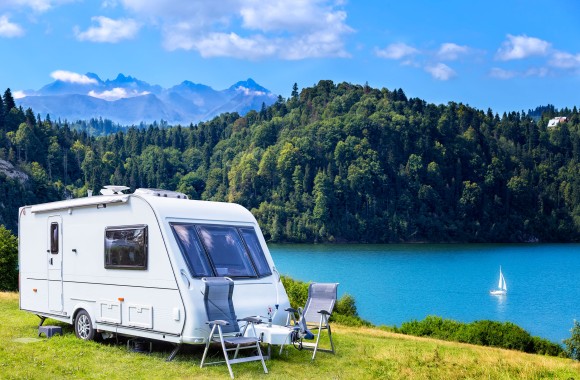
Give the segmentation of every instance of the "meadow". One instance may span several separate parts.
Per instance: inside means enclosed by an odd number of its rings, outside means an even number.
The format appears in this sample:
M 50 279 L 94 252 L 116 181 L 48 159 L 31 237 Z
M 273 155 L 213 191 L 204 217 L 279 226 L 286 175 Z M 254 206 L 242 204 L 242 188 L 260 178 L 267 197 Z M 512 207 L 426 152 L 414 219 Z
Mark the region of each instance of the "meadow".
M 335 323 L 333 327 L 333 335 L 337 349 L 336 355 L 319 353 L 314 361 L 310 360 L 311 352 L 297 350 L 290 346 L 280 355 L 273 349 L 273 359 L 267 361 L 269 374 L 264 374 L 259 363 L 255 362 L 239 364 L 233 367 L 236 378 L 286 379 L 290 378 L 305 379 L 373 379 L 377 378 L 400 379 L 520 379 L 580 379 L 580 363 L 568 359 L 528 354 L 514 351 L 401 335 L 377 328 L 361 327 L 350 327 Z M 172 346 L 154 343 L 152 354 L 135 353 L 127 349 L 126 341 L 113 339 L 103 342 L 87 342 L 76 338 L 71 326 L 48 319 L 45 323 L 63 326 L 63 336 L 57 335 L 49 339 L 43 336 L 38 338 L 38 319 L 35 315 L 18 310 L 18 293 L 0 293 L 0 379 L 44 379 L 67 378 L 106 379 L 144 379 L 229 378 L 225 364 L 199 369 L 202 352 L 201 347 L 187 347 L 171 362 L 165 362 Z M 220 355 L 216 347 L 212 354 Z

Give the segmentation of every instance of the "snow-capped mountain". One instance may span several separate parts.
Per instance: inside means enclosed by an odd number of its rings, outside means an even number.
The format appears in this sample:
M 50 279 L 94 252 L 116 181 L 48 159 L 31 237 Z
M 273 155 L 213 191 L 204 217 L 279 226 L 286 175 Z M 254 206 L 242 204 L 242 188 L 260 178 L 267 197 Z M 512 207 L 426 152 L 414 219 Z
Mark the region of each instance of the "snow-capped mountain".
M 185 81 L 167 89 L 157 85 L 152 85 L 133 77 L 120 74 L 113 80 L 103 80 L 93 73 L 88 73 L 84 75 L 63 76 L 38 90 L 24 91 L 20 98 L 16 99 L 16 103 L 24 108 L 32 108 L 34 112 L 45 116 L 49 114 L 52 119 L 76 121 L 102 117 L 123 125 L 129 125 L 163 120 L 174 125 L 179 124 L 186 125 L 209 119 L 223 112 L 236 112 L 244 114 L 251 110 L 259 110 L 263 103 L 270 105 L 276 101 L 277 96 L 251 79 L 238 82 L 224 90 L 218 91 L 206 85 Z

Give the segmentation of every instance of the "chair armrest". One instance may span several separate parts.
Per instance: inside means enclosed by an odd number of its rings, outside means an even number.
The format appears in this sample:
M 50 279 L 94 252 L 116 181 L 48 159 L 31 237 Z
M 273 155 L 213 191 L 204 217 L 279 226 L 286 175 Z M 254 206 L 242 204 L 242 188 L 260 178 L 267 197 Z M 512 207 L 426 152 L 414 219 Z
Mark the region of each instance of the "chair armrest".
M 215 320 L 213 321 L 209 321 L 205 323 L 208 324 L 213 325 L 217 325 L 224 326 L 229 325 L 229 322 L 228 322 L 224 320 Z
M 247 317 L 239 319 L 236 320 L 238 321 L 242 321 L 249 322 L 253 323 L 258 324 L 262 322 L 262 320 L 261 318 L 256 316 L 257 317 Z
M 329 316 L 331 315 L 331 313 L 325 310 L 319 310 L 318 313 L 321 314 Z
M 293 308 L 289 307 L 290 308 L 286 308 L 284 311 L 295 313 L 297 313 L 297 310 Z

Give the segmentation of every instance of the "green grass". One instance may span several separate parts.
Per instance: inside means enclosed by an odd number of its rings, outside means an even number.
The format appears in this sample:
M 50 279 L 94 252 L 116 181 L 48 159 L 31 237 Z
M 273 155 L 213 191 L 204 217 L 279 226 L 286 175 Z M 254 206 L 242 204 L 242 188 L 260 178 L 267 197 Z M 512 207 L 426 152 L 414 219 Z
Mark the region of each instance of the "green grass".
M 267 362 L 269 374 L 263 374 L 259 361 L 233 365 L 235 378 L 290 379 L 373 379 L 377 378 L 398 379 L 513 379 L 525 378 L 534 379 L 580 379 L 580 363 L 567 359 L 527 354 L 519 352 L 401 335 L 375 328 L 361 327 L 351 327 L 333 324 L 333 335 L 337 349 L 336 355 L 319 353 L 315 361 L 310 360 L 311 352 L 296 350 L 290 346 L 281 357 L 275 350 L 273 359 Z M 50 320 L 44 323 L 63 326 L 64 336 L 37 339 L 38 317 L 18 310 L 18 297 L 16 293 L 0 293 L 0 379 L 49 379 L 76 378 L 99 379 L 147 379 L 230 378 L 225 364 L 199 369 L 202 352 L 201 348 L 188 346 L 173 362 L 165 362 L 171 347 L 155 343 L 153 353 L 149 355 L 130 352 L 122 342 L 117 344 L 114 339 L 107 343 L 86 342 L 76 338 L 71 326 Z

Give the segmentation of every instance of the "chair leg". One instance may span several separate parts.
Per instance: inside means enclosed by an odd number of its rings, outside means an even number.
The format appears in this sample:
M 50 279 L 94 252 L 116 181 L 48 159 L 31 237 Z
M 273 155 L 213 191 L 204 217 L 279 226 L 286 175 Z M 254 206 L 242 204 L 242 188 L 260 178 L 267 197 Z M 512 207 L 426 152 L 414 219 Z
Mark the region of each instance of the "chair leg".
M 316 355 L 319 343 L 321 333 L 322 329 L 322 326 L 324 315 L 321 315 L 320 321 L 319 324 L 317 337 L 312 358 L 312 360 L 314 360 Z
M 229 361 L 229 358 L 225 343 L 223 337 L 221 328 L 218 324 L 218 331 L 223 352 L 225 361 L 231 378 L 234 379 L 234 375 Z
M 256 343 L 256 347 L 261 360 L 262 365 L 265 373 L 267 374 L 268 372 L 264 359 L 260 346 L 260 342 L 258 340 Z
M 335 354 L 335 348 L 333 343 L 331 329 L 330 324 L 327 325 L 328 332 L 331 348 L 332 354 Z
M 203 368 L 203 365 L 205 361 L 210 344 L 212 340 L 212 337 L 216 327 L 216 325 L 213 325 L 209 335 L 207 341 L 203 356 L 201 361 L 200 368 Z

